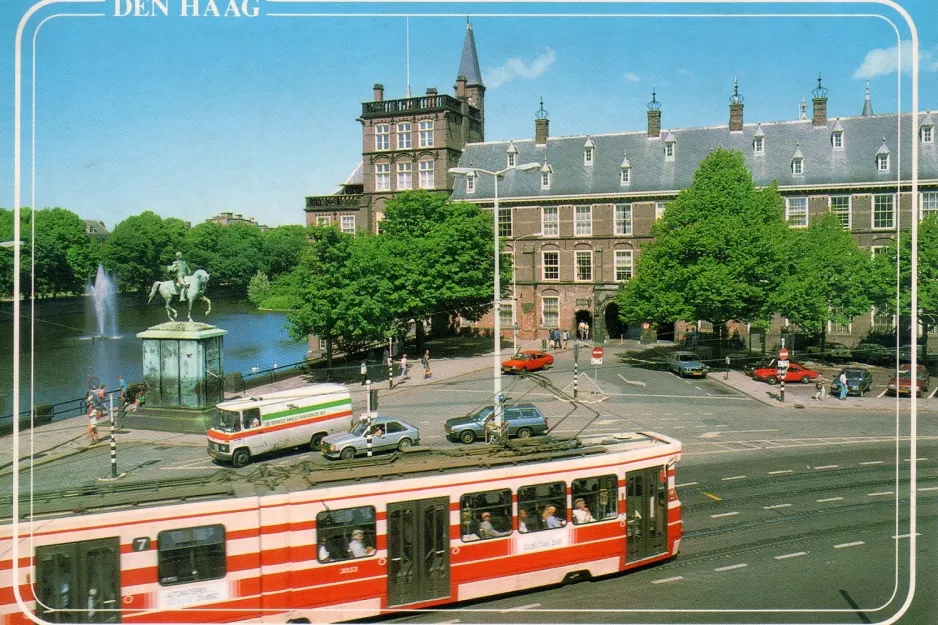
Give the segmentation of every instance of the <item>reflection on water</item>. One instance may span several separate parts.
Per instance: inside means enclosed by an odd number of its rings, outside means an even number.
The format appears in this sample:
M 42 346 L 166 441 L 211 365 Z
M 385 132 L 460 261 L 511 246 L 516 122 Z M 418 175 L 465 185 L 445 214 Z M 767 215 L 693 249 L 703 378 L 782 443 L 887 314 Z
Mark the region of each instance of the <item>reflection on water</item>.
M 34 392 L 35 403 L 67 401 L 82 396 L 87 389 L 89 377 L 97 377 L 111 389 L 115 388 L 118 375 L 123 375 L 130 383 L 142 380 L 142 341 L 135 336 L 139 331 L 168 320 L 162 306 L 145 306 L 145 296 L 120 296 L 118 300 L 116 330 L 112 336 L 97 336 L 97 320 L 85 308 L 84 298 L 66 301 L 37 302 L 35 324 L 30 323 L 30 307 L 27 301 L 22 304 L 20 377 L 22 408 L 28 408 L 30 387 Z M 193 315 L 194 320 L 213 324 L 228 331 L 224 338 L 224 364 L 226 373 L 235 372 L 249 373 L 252 368 L 266 369 L 278 364 L 282 366 L 303 360 L 306 352 L 306 343 L 291 340 L 285 327 L 286 313 L 256 311 L 248 302 L 214 301 L 211 316 Z M 9 394 L 12 390 L 12 303 L 6 302 L 0 307 L 0 391 Z M 35 332 L 34 371 L 30 380 L 31 330 Z M 8 400 L 4 414 L 12 410 L 12 402 Z

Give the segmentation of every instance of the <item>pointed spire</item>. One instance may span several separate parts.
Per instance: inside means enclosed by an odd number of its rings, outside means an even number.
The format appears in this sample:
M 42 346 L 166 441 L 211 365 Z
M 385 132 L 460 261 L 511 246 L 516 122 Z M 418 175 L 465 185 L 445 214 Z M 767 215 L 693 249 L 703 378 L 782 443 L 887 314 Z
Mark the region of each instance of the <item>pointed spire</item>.
M 472 27 L 467 16 L 466 31 L 466 35 L 458 69 L 457 76 L 465 76 L 467 86 L 483 85 Z
M 872 116 L 874 115 L 871 103 L 870 92 L 870 81 L 867 77 L 866 84 L 866 92 L 864 104 L 861 116 Z

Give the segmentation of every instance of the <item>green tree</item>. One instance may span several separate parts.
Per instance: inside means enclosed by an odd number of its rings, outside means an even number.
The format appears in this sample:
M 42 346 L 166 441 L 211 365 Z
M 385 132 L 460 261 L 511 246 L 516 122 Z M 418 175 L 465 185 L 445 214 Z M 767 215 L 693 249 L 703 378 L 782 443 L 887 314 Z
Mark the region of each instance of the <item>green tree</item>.
M 869 255 L 861 249 L 849 232 L 842 227 L 839 215 L 828 213 L 819 219 L 815 219 L 805 230 L 791 230 L 788 234 L 787 270 L 772 298 L 772 307 L 777 312 L 810 333 L 821 337 L 821 348 L 823 353 L 828 321 L 847 325 L 855 316 L 868 312 L 870 307 L 869 293 L 871 285 Z
M 166 267 L 173 262 L 176 251 L 183 251 L 182 245 L 187 228 L 183 221 L 175 218 L 163 219 L 151 211 L 146 211 L 138 215 L 129 217 L 117 224 L 108 237 L 101 252 L 104 267 L 116 275 L 120 287 L 125 290 L 146 292 L 154 282 L 168 279 L 169 275 Z
M 240 223 L 222 225 L 212 222 L 204 222 L 194 227 L 187 233 L 184 245 L 187 254 L 186 258 L 192 270 L 202 268 L 208 271 L 214 284 L 223 284 L 233 288 L 237 295 L 246 296 L 248 286 L 252 278 L 264 265 L 263 239 L 259 228 L 250 224 Z
M 652 229 L 654 240 L 644 245 L 636 263 L 636 276 L 621 288 L 616 297 L 622 320 L 631 323 L 651 320 L 664 321 L 705 319 L 711 321 L 722 340 L 727 320 L 765 321 L 771 314 L 769 299 L 781 279 L 784 266 L 780 244 L 787 235 L 782 202 L 775 185 L 757 191 L 740 152 L 718 149 L 701 162 L 691 186 L 681 191 Z
M 35 281 L 37 294 L 54 295 L 58 293 L 76 293 L 82 291 L 85 283 L 94 273 L 97 266 L 98 254 L 93 243 L 85 233 L 85 222 L 76 214 L 68 210 L 56 207 L 32 212 L 35 221 Z
M 248 286 L 247 293 L 249 301 L 259 307 L 264 299 L 269 296 L 271 288 L 271 284 L 266 274 L 262 271 L 258 271 L 252 278 Z
M 267 231 L 262 234 L 264 255 L 264 271 L 271 280 L 275 280 L 278 276 L 291 272 L 296 265 L 300 255 L 308 246 L 309 231 L 306 226 L 296 225 L 284 225 Z

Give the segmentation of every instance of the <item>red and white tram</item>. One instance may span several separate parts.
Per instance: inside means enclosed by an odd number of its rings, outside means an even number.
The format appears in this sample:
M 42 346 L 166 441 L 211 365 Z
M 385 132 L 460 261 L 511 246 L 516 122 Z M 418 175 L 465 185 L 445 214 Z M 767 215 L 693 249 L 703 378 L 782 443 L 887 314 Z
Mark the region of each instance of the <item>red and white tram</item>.
M 0 613 L 3 625 L 24 624 L 36 618 L 51 622 L 324 622 L 366 617 L 401 609 L 422 608 L 618 572 L 675 556 L 682 536 L 681 506 L 676 494 L 674 468 L 682 450 L 678 440 L 651 432 L 580 441 L 455 452 L 416 450 L 379 464 L 358 461 L 317 469 L 301 464 L 289 473 L 245 474 L 227 471 L 214 480 L 113 486 L 105 493 L 33 502 L 33 517 L 0 526 Z M 13 540 L 18 541 L 19 561 L 13 562 Z

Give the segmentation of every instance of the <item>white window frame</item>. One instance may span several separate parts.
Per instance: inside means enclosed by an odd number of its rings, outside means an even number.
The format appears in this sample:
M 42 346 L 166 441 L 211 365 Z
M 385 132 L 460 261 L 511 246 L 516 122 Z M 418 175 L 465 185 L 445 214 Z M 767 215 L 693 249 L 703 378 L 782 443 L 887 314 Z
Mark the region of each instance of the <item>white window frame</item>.
M 575 250 L 574 257 L 574 282 L 593 282 L 593 250 Z M 581 266 L 585 271 L 585 277 L 581 276 Z M 581 259 L 586 259 L 588 262 L 581 265 Z
M 614 259 L 614 270 L 615 282 L 627 282 L 634 276 L 634 257 L 633 250 L 616 249 Z M 621 276 L 627 273 L 627 278 Z
M 552 172 L 548 171 L 541 171 L 541 190 L 549 190 L 551 185 Z
M 423 189 L 434 189 L 434 166 L 435 164 L 433 160 L 423 160 L 418 162 L 419 175 L 418 188 Z
M 516 165 L 516 159 L 517 155 L 513 153 L 508 153 L 507 156 L 507 167 L 515 167 Z
M 507 300 L 502 300 L 500 304 L 500 319 L 502 328 L 513 328 L 514 319 L 515 319 L 513 311 L 513 301 L 509 299 Z
M 804 158 L 793 158 L 791 162 L 791 166 L 792 174 L 796 176 L 803 176 L 805 168 L 804 165 Z
M 890 154 L 878 154 L 876 160 L 877 171 L 881 173 L 890 171 Z
M 754 136 L 753 139 L 753 154 L 757 156 L 764 154 L 764 136 Z
M 655 202 L 655 221 L 659 220 L 663 215 L 666 209 L 666 202 Z
M 355 215 L 343 215 L 340 217 L 341 223 L 340 229 L 344 233 L 351 234 L 355 234 Z
M 921 192 L 919 205 L 920 219 L 921 220 L 930 215 L 938 216 L 938 191 L 929 191 L 925 192 Z M 926 199 L 931 204 L 931 208 L 926 208 Z
M 592 166 L 594 161 L 594 148 L 590 147 L 584 147 L 584 166 Z
M 390 124 L 376 124 L 375 129 L 375 151 L 386 151 L 390 150 Z
M 831 137 L 832 149 L 836 151 L 844 151 L 844 133 L 841 129 L 836 131 L 833 131 Z
M 559 281 L 560 277 L 560 254 L 559 250 L 544 250 L 542 253 L 542 279 L 545 281 Z M 547 255 L 550 255 L 556 259 L 556 263 L 547 264 Z M 548 268 L 556 272 L 556 276 L 548 276 Z
M 628 236 L 632 235 L 633 223 L 633 211 L 631 203 L 620 203 L 613 206 L 614 228 L 614 234 L 618 236 Z M 620 218 L 620 211 L 622 216 Z
M 498 224 L 499 232 L 499 236 L 505 238 L 513 238 L 513 211 L 511 207 L 499 206 Z
M 475 192 L 476 188 L 475 181 L 476 183 L 476 176 L 471 174 L 466 176 L 465 177 L 465 190 L 467 194 L 471 194 Z
M 841 222 L 844 228 L 848 230 L 852 228 L 852 195 L 837 195 L 835 196 L 828 196 L 828 203 L 829 211 L 836 214 L 841 218 Z M 840 210 L 835 210 L 834 203 L 835 198 L 839 200 L 844 198 L 847 200 L 846 211 Z M 846 214 L 846 223 L 844 223 L 843 215 Z
M 664 145 L 664 149 L 665 161 L 671 162 L 675 160 L 675 141 L 667 141 Z
M 397 135 L 397 149 L 401 150 L 404 149 L 411 149 L 412 145 L 412 126 L 410 122 L 399 122 L 396 127 Z
M 790 228 L 806 228 L 808 225 L 808 198 L 805 196 L 800 196 L 796 197 L 785 197 L 785 214 L 786 222 Z M 793 203 L 796 201 L 804 201 L 803 209 L 793 209 Z M 793 218 L 799 218 L 797 223 L 793 222 Z
M 409 190 L 413 188 L 413 183 L 412 178 L 413 170 L 411 161 L 402 161 L 397 163 L 397 190 Z
M 870 315 L 870 326 L 873 331 L 893 331 L 896 327 L 896 318 L 895 314 L 887 314 L 881 316 L 890 316 L 890 321 L 888 325 L 886 324 L 877 324 L 877 311 L 875 307 L 872 307 Z
M 934 128 L 932 124 L 921 125 L 921 143 L 933 143 L 934 139 Z
M 391 191 L 391 176 L 390 172 L 391 166 L 389 162 L 375 163 L 375 191 Z
M 574 236 L 580 237 L 585 236 L 592 236 L 592 205 L 579 205 L 574 207 Z
M 631 167 L 622 167 L 620 170 L 620 186 L 626 187 L 631 185 Z
M 852 336 L 852 321 L 845 325 L 837 323 L 831 320 L 828 320 L 827 325 L 827 334 L 830 336 Z
M 542 327 L 551 328 L 559 327 L 560 305 L 558 296 L 542 296 L 541 300 L 542 304 L 541 311 L 541 315 Z M 548 313 L 552 316 L 548 320 Z
M 896 199 L 895 194 L 888 193 L 886 194 L 873 194 L 872 198 L 871 215 L 871 228 L 875 230 L 888 230 L 895 229 L 896 205 Z M 888 198 L 891 205 L 889 221 L 888 225 L 876 225 L 877 221 L 877 215 L 883 213 L 877 211 L 877 201 L 881 198 Z
M 434 146 L 434 124 L 432 120 L 423 120 L 418 123 L 418 143 L 421 148 Z
M 559 236 L 559 206 L 543 206 L 541 212 L 541 232 L 543 237 L 554 237 Z
M 870 247 L 871 259 L 875 259 L 877 255 L 885 252 L 888 248 L 888 246 L 880 245 L 874 245 Z
M 331 220 L 329 216 L 316 216 L 316 226 L 325 226 L 330 224 Z

